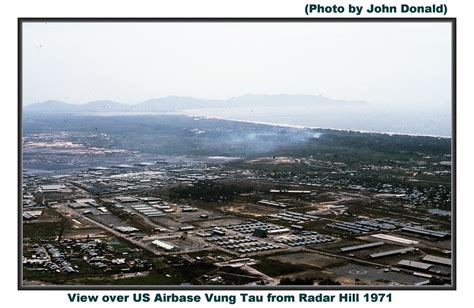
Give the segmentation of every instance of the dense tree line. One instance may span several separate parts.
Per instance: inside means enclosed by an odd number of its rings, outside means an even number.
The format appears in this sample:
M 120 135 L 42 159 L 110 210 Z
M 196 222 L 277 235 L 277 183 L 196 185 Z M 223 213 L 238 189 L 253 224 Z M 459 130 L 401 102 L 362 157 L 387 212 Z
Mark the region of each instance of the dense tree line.
M 185 198 L 189 198 L 209 202 L 214 201 L 229 201 L 233 200 L 236 195 L 252 191 L 254 189 L 251 186 L 242 184 L 238 185 L 237 184 L 223 183 L 212 181 L 199 181 L 192 186 L 178 187 L 171 188 L 169 193 L 170 197 L 174 199 Z

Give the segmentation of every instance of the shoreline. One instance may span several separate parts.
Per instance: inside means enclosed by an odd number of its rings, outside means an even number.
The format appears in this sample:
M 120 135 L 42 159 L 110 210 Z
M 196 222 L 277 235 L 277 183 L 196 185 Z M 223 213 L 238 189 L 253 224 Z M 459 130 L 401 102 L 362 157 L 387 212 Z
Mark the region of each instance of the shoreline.
M 231 121 L 245 123 L 266 125 L 278 127 L 283 127 L 301 129 L 308 129 L 331 130 L 345 132 L 352 132 L 370 134 L 380 134 L 392 136 L 392 135 L 401 136 L 424 137 L 439 138 L 448 139 L 452 139 L 452 136 L 433 135 L 423 134 L 406 133 L 388 132 L 370 131 L 366 130 L 346 129 L 326 127 L 320 127 L 299 125 L 287 124 L 275 123 L 260 121 L 256 121 L 233 119 L 214 116 L 208 116 L 185 114 L 177 114 L 191 117 L 198 118 L 211 119 Z
M 76 112 L 72 113 L 64 113 L 62 114 L 75 115 L 104 116 L 142 116 L 165 115 L 183 116 L 191 118 L 196 118 L 220 120 L 263 125 L 300 129 L 332 130 L 334 131 L 349 132 L 372 134 L 379 134 L 393 136 L 391 135 L 399 136 L 426 137 L 448 139 L 452 139 L 452 136 L 435 135 L 411 133 L 405 133 L 382 131 L 375 131 L 352 129 L 346 129 L 330 127 L 323 127 L 299 125 L 276 123 L 261 121 L 256 121 L 236 119 L 214 116 L 196 115 L 196 114 L 177 112 L 106 112 L 100 113 L 94 112 Z M 31 112 L 34 114 L 60 114 L 62 112 L 54 113 Z

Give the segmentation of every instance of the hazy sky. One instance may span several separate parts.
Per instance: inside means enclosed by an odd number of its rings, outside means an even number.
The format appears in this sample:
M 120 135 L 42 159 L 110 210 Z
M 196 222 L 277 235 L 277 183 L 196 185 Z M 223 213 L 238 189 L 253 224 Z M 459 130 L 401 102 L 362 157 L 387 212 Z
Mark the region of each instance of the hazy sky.
M 127 103 L 135 103 L 151 98 L 172 95 L 225 99 L 247 93 L 262 94 L 321 94 L 332 98 L 366 100 L 373 103 L 395 103 L 400 106 L 416 104 L 420 106 L 443 107 L 450 105 L 451 61 L 450 25 L 446 23 L 257 23 L 26 23 L 23 29 L 23 92 L 25 104 L 55 99 L 75 103 L 107 99 Z

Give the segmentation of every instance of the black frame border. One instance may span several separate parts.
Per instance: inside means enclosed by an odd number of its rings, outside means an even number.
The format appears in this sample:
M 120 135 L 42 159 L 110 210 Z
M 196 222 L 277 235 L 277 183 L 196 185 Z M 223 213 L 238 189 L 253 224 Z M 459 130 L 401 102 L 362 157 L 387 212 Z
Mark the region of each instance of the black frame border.
M 17 290 L 26 290 L 49 291 L 55 290 L 64 291 L 92 290 L 97 291 L 131 291 L 135 290 L 148 291 L 207 291 L 216 290 L 239 291 L 372 291 L 380 290 L 385 291 L 409 291 L 442 290 L 453 291 L 457 289 L 457 239 L 456 235 L 457 225 L 456 216 L 457 212 L 456 191 L 456 153 L 457 145 L 456 141 L 457 81 L 457 18 L 399 18 L 395 17 L 379 18 L 318 18 L 296 17 L 292 18 L 278 17 L 261 18 L 233 17 L 228 18 L 216 17 L 209 18 L 205 17 L 169 17 L 163 18 L 97 17 L 92 18 L 84 17 L 19 17 L 17 28 L 17 90 L 18 104 L 17 108 L 18 116 L 17 136 L 18 136 L 17 180 L 18 189 L 17 193 L 18 199 L 17 226 L 18 246 L 17 255 L 18 259 L 17 270 Z M 130 22 L 137 23 L 157 23 L 168 22 L 181 23 L 185 22 L 232 23 L 240 22 L 251 23 L 338 23 L 415 23 L 449 23 L 451 27 L 451 157 L 452 164 L 451 171 L 451 187 L 452 197 L 451 214 L 452 266 L 451 285 L 447 286 L 341 286 L 226 286 L 196 285 L 189 286 L 171 285 L 66 285 L 51 285 L 43 286 L 23 285 L 23 271 L 22 267 L 23 243 L 22 197 L 23 193 L 22 184 L 22 145 L 23 85 L 22 81 L 23 63 L 23 44 L 22 27 L 24 23 L 46 23 L 68 23 L 72 22 L 81 23 L 126 23 Z

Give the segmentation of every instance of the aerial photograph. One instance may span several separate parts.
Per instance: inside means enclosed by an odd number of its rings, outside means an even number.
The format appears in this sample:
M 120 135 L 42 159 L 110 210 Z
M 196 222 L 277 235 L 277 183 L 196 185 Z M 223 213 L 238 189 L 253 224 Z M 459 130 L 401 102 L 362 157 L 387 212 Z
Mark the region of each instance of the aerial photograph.
M 453 43 L 451 22 L 355 22 L 191 20 L 115 21 L 45 20 L 22 21 L 21 28 L 21 80 L 19 145 L 21 152 L 19 211 L 19 282 L 22 288 L 36 289 L 62 287 L 145 286 L 149 288 L 288 288 L 299 286 L 307 289 L 352 287 L 411 288 L 452 288 L 455 276 L 455 216 L 453 131 Z

